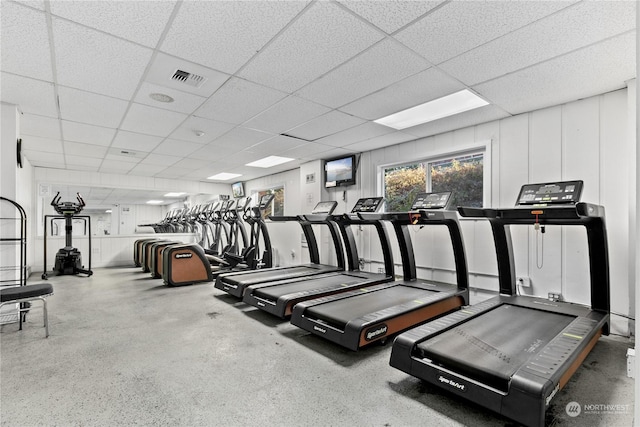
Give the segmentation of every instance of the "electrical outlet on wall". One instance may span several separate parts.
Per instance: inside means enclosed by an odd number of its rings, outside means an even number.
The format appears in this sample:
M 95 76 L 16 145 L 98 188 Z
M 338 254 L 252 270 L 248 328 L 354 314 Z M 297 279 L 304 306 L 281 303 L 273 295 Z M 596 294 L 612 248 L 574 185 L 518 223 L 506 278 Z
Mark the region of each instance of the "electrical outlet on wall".
M 516 285 L 524 287 L 529 287 L 531 286 L 531 282 L 529 277 L 523 276 L 517 276 L 516 279 Z

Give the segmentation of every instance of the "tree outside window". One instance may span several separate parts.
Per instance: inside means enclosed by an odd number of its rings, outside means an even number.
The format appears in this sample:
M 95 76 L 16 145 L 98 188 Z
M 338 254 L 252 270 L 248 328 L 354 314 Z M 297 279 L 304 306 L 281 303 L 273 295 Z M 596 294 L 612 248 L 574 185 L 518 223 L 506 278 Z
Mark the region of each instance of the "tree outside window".
M 279 187 L 261 191 L 259 191 L 257 197 L 256 202 L 259 202 L 262 196 L 268 194 L 274 194 L 274 198 L 269 208 L 262 215 L 265 220 L 269 215 L 278 216 L 284 216 L 284 186 Z
M 483 153 L 472 154 L 433 161 L 425 161 L 385 168 L 384 173 L 384 194 L 387 205 L 387 211 L 395 211 L 400 212 L 409 210 L 417 194 L 421 192 L 453 191 L 453 198 L 450 207 L 462 206 L 483 207 L 483 190 L 484 186 L 483 177 Z

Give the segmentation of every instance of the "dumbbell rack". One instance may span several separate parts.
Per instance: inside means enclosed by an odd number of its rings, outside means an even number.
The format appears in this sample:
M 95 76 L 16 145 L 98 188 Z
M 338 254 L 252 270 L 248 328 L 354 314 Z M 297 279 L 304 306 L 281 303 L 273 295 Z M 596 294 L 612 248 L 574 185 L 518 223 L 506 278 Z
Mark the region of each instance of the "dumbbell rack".
M 27 269 L 26 265 L 27 253 L 27 244 L 26 240 L 27 232 L 27 225 L 26 214 L 23 208 L 17 203 L 4 197 L 0 197 L 0 287 L 25 286 L 27 279 Z M 0 325 L 10 323 L 14 323 L 19 321 L 18 311 L 17 307 L 9 310 L 3 310 L 0 314 Z

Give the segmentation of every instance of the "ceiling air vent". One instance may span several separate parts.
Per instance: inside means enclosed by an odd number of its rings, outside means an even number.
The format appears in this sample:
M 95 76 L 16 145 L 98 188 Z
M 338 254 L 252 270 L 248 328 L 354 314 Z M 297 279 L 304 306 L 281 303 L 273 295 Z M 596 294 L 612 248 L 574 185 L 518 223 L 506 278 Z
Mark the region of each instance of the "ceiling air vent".
M 207 78 L 202 76 L 178 69 L 174 73 L 171 78 L 171 80 L 189 85 L 190 86 L 198 88 L 202 86 L 207 79 Z

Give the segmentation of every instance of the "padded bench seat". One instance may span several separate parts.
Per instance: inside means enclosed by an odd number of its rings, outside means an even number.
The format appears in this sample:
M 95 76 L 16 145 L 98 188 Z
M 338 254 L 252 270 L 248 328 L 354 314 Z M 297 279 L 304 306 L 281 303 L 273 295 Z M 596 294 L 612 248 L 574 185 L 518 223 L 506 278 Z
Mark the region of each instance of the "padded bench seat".
M 53 285 L 46 283 L 39 284 L 22 286 L 18 286 L 0 289 L 0 307 L 6 304 L 13 303 L 22 303 L 37 300 L 41 300 L 43 303 L 43 312 L 46 337 L 49 337 L 47 307 L 45 297 L 53 294 Z M 22 329 L 22 313 L 30 310 L 21 306 L 19 315 L 20 329 Z

